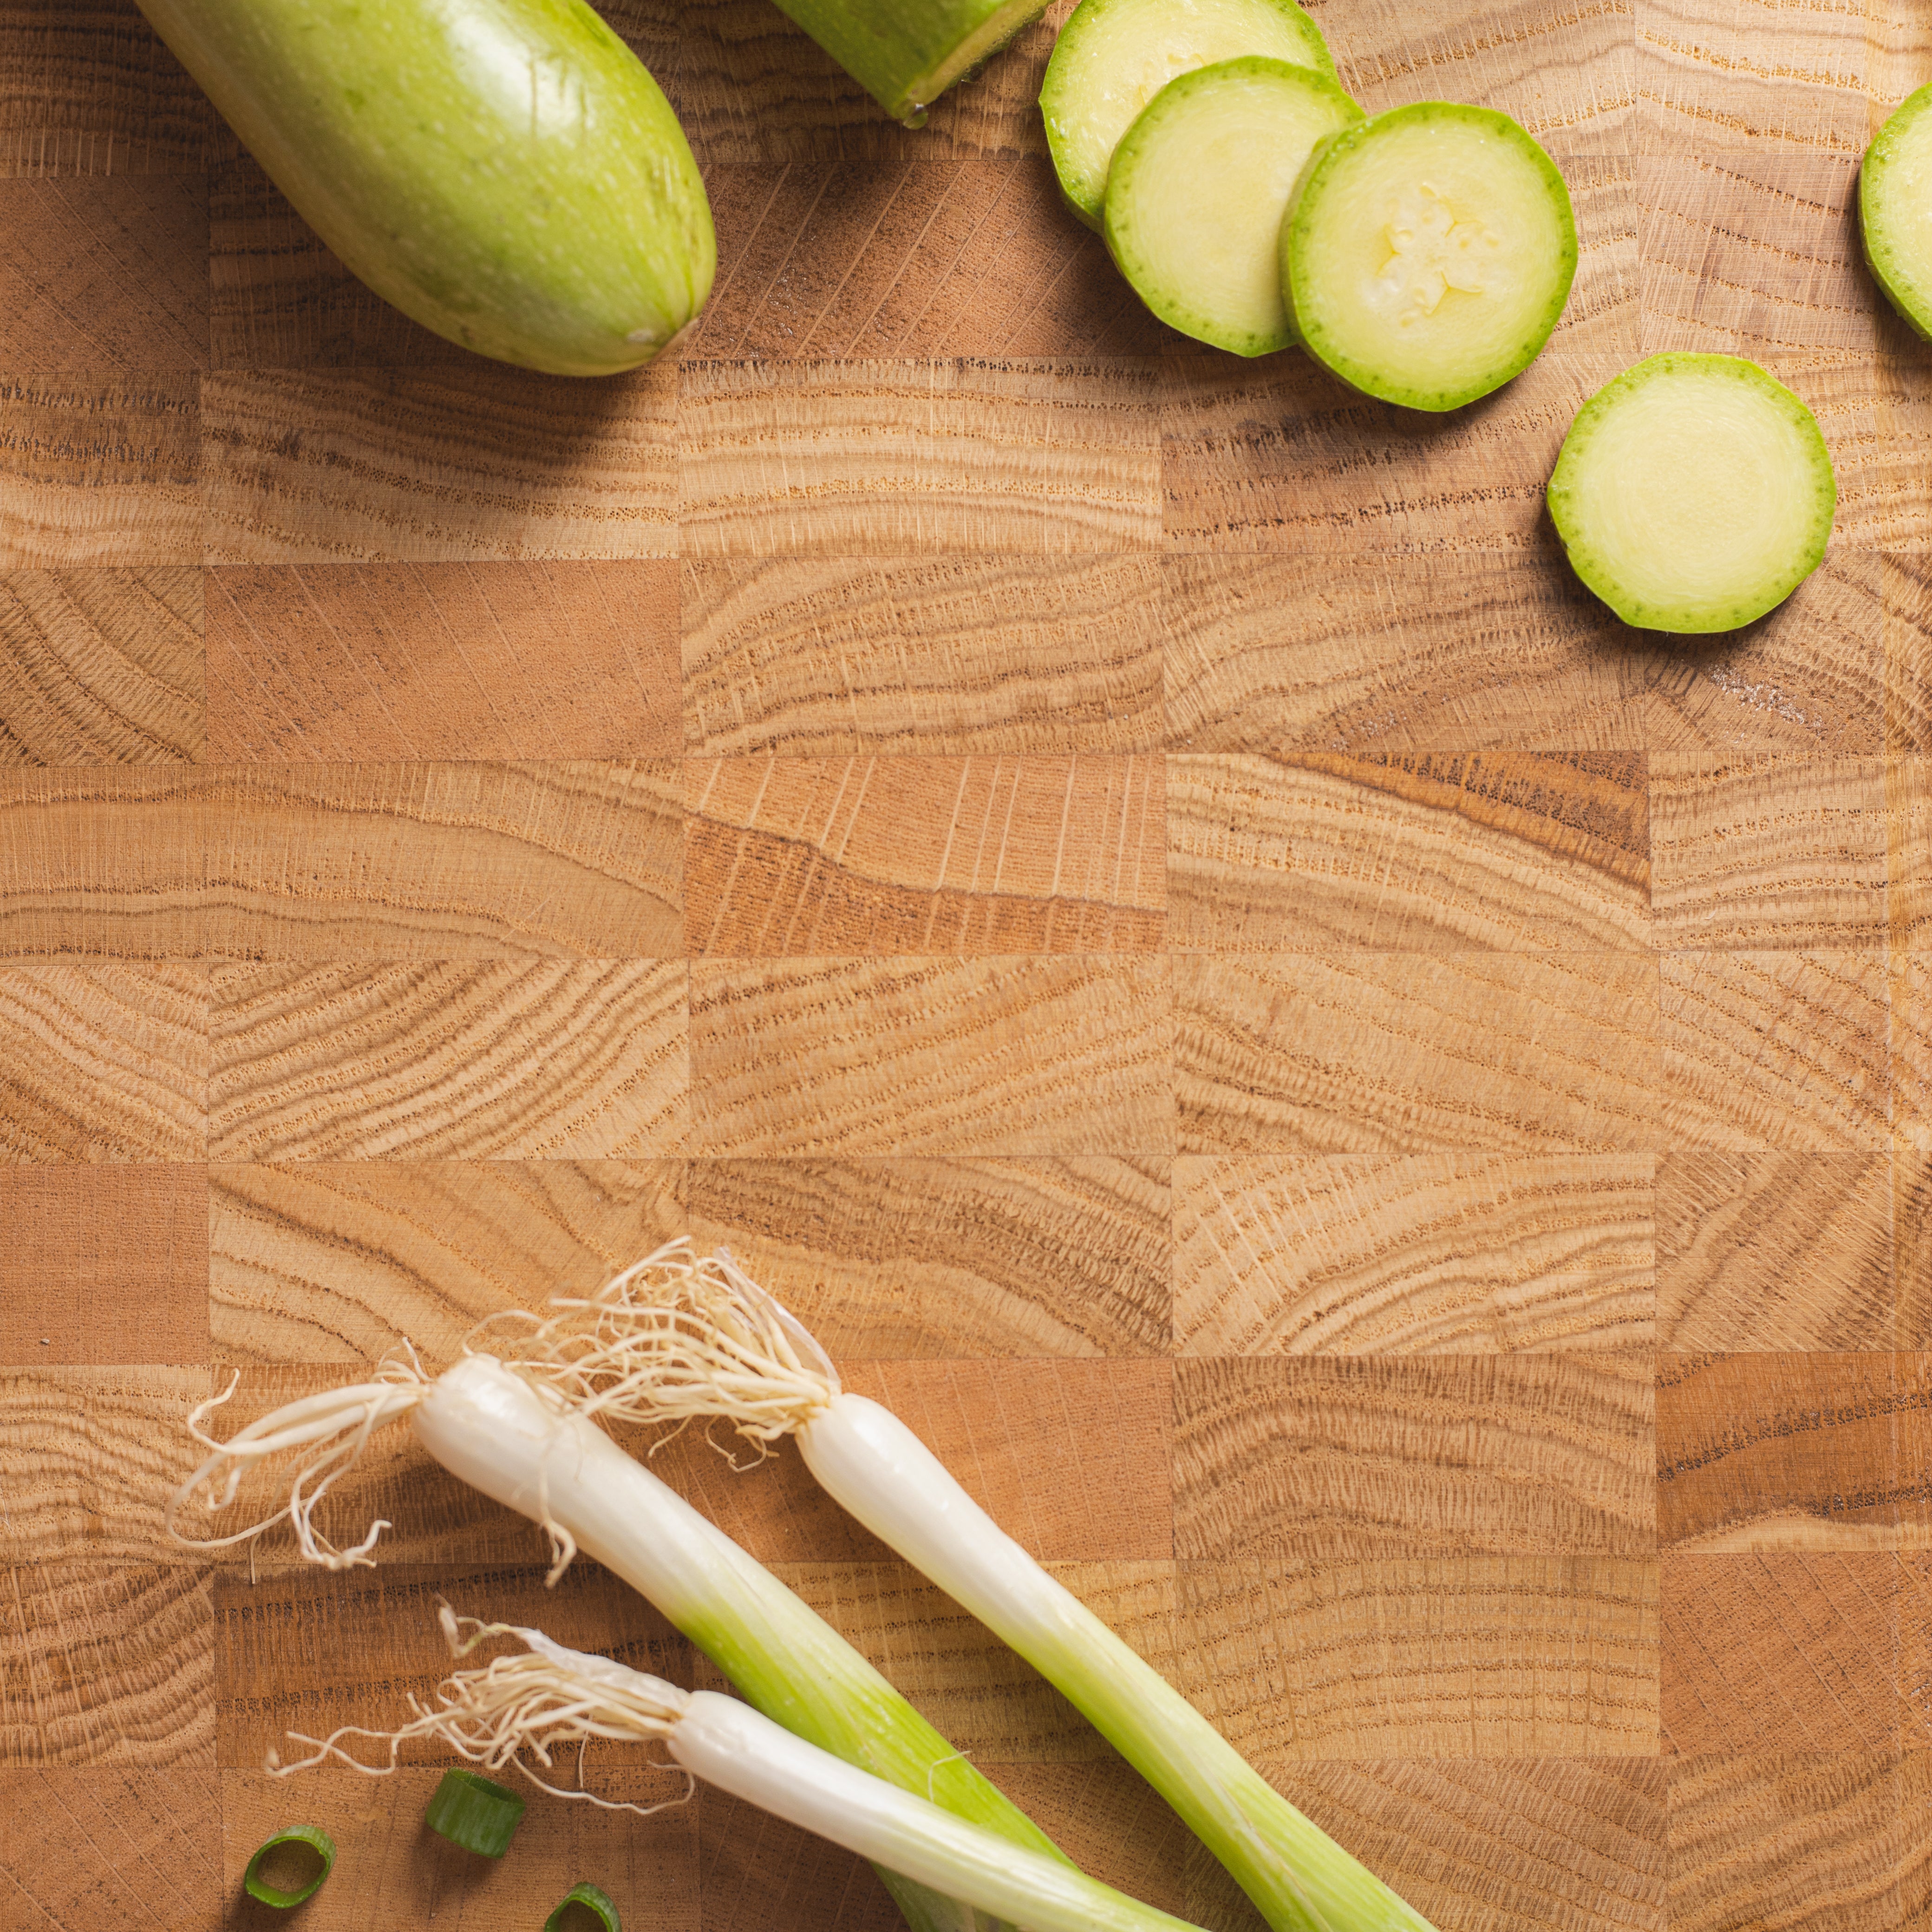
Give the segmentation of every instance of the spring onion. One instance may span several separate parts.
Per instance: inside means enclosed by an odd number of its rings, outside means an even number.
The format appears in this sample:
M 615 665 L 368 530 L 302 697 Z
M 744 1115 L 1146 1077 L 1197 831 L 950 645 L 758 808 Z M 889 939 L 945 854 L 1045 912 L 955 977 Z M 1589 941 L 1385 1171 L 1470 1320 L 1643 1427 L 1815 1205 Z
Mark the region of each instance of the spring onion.
M 189 1430 L 209 1454 L 172 1498 L 168 1520 L 177 1540 L 190 1547 L 224 1548 L 254 1538 L 286 1514 L 304 1556 L 332 1570 L 366 1565 L 386 1521 L 377 1521 L 359 1542 L 339 1547 L 316 1525 L 316 1510 L 377 1428 L 406 1416 L 428 1452 L 462 1480 L 541 1524 L 551 1539 L 553 1583 L 580 1547 L 637 1589 L 711 1658 L 756 1708 L 812 1743 L 1035 1852 L 1061 1858 L 1049 1838 L 894 1690 L 886 1678 L 792 1592 L 535 1375 L 520 1374 L 492 1354 L 472 1353 L 433 1379 L 414 1358 L 386 1360 L 371 1380 L 290 1403 L 221 1442 L 203 1424 L 236 1386 L 190 1413 Z M 286 1502 L 262 1520 L 226 1537 L 194 1539 L 173 1528 L 176 1514 L 194 1498 L 211 1513 L 230 1506 L 249 1472 L 285 1459 L 296 1463 Z M 914 1932 L 999 1932 L 998 1927 L 914 1881 L 884 1870 L 879 1874 Z M 550 1347 L 542 1326 L 530 1346 L 541 1356 Z
M 320 1888 L 332 1870 L 337 1851 L 331 1835 L 315 1826 L 298 1826 L 285 1828 L 270 1837 L 253 1855 L 244 1874 L 244 1887 L 249 1896 L 274 1909 L 288 1909 L 302 1904 Z M 272 1862 L 280 1864 L 273 1856 L 289 1845 L 298 1845 L 316 1854 L 317 1863 L 305 1881 L 291 1889 L 277 1886 L 264 1875 L 263 1868 Z
M 526 1808 L 526 1801 L 514 1790 L 472 1772 L 454 1768 L 444 1774 L 428 1808 L 425 1820 L 430 1828 L 466 1851 L 498 1859 L 507 1852 Z
M 534 1630 L 458 1618 L 445 1605 L 440 1620 L 456 1656 L 494 1638 L 516 1638 L 525 1648 L 446 1678 L 433 1703 L 412 1698 L 414 1719 L 386 1734 L 347 1726 L 326 1738 L 296 1736 L 313 1751 L 294 1765 L 272 1760 L 270 1769 L 283 1775 L 335 1759 L 372 1775 L 390 1772 L 405 1741 L 433 1738 L 494 1771 L 514 1766 L 545 1790 L 572 1798 L 594 1795 L 554 1786 L 525 1762 L 525 1753 L 549 1770 L 556 1751 L 605 1739 L 661 1744 L 688 1780 L 701 1780 L 994 1917 L 1040 1932 L 1187 1932 L 1182 1922 L 1091 1880 L 1057 1856 L 1028 1849 L 818 1748 L 736 1700 L 715 1692 L 684 1690 L 606 1658 L 569 1650 Z M 365 1763 L 340 1742 L 350 1736 L 376 1738 L 388 1745 L 387 1762 Z M 617 1806 L 643 1814 L 658 1807 Z
M 700 1262 L 686 1248 L 620 1276 L 594 1298 L 554 1303 L 560 1312 L 526 1342 L 518 1365 L 526 1376 L 542 1372 L 583 1412 L 648 1424 L 727 1418 L 742 1438 L 761 1447 L 791 1434 L 812 1473 L 838 1503 L 992 1630 L 1055 1685 L 1154 1786 L 1226 1868 L 1276 1932 L 1428 1932 L 1428 1922 L 1268 1784 L 1188 1701 L 991 1520 L 910 1429 L 880 1403 L 843 1390 L 832 1363 L 807 1330 L 723 1252 Z
M 613 1901 L 600 1888 L 585 1881 L 574 1884 L 545 1921 L 544 1932 L 568 1932 L 573 1907 L 580 1906 L 598 1919 L 605 1932 L 621 1932 L 620 1917 Z

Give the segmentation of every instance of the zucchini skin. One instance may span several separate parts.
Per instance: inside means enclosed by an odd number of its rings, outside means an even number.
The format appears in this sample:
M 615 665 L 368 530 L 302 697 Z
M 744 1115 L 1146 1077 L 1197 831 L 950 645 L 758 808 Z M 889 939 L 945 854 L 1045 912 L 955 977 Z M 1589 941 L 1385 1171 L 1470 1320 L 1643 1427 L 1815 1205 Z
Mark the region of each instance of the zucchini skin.
M 583 0 L 137 0 L 142 10 L 287 199 L 351 271 L 385 300 L 434 332 L 480 354 L 550 374 L 611 374 L 650 361 L 701 308 L 716 272 L 716 237 L 702 179 L 674 113 L 641 62 Z
M 1915 118 L 1932 108 L 1932 85 L 1910 94 L 1887 120 L 1862 159 L 1858 184 L 1858 205 L 1862 250 L 1869 272 L 1895 313 L 1922 339 L 1932 340 L 1932 313 L 1914 301 L 1903 278 L 1894 273 L 1872 231 L 1882 219 L 1876 202 L 1882 190 L 1879 185 L 1894 142 Z

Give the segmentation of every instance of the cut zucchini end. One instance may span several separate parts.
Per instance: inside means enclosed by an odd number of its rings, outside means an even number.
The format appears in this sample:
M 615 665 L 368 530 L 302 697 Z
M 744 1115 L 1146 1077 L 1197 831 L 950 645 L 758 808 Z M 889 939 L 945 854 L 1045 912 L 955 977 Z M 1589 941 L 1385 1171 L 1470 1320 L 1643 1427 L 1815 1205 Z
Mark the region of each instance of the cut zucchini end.
M 1932 85 L 1910 95 L 1885 124 L 1863 158 L 1858 187 L 1858 211 L 1863 253 L 1873 278 L 1894 310 L 1920 337 L 1932 339 Z
M 1315 21 L 1293 0 L 1082 0 L 1054 43 L 1039 98 L 1049 147 L 1064 200 L 1081 220 L 1099 231 L 1111 160 L 1120 139 L 1158 93 L 1182 74 L 1244 56 L 1266 56 L 1335 77 L 1334 59 Z
M 926 126 L 929 106 L 950 88 L 969 77 L 1044 10 L 1048 0 L 1007 0 L 950 50 L 941 64 L 914 80 L 896 99 L 881 103 L 896 120 L 914 130 Z
M 1564 442 L 1546 492 L 1549 512 L 1578 578 L 1628 625 L 1682 634 L 1720 634 L 1749 623 L 1783 602 L 1823 560 L 1834 514 L 1837 490 L 1828 452 L 1814 416 L 1802 400 L 1750 362 L 1726 356 L 1675 352 L 1653 356 L 1616 377 L 1580 410 Z
M 1361 111 L 1334 81 L 1308 68 L 1269 58 L 1250 56 L 1196 69 L 1168 83 L 1135 122 L 1115 150 L 1103 208 L 1103 233 L 1115 263 L 1154 314 L 1183 334 L 1234 353 L 1252 358 L 1293 346 L 1298 338 L 1282 294 L 1276 266 L 1280 225 L 1296 180 L 1318 142 L 1361 117 Z
M 1418 411 L 1443 412 L 1466 406 L 1513 380 L 1536 358 L 1560 318 L 1576 269 L 1577 248 L 1573 210 L 1561 171 L 1526 130 L 1498 111 L 1456 104 L 1424 101 L 1396 108 L 1343 130 L 1312 158 L 1282 226 L 1279 265 L 1286 305 L 1305 347 L 1344 382 L 1366 394 Z

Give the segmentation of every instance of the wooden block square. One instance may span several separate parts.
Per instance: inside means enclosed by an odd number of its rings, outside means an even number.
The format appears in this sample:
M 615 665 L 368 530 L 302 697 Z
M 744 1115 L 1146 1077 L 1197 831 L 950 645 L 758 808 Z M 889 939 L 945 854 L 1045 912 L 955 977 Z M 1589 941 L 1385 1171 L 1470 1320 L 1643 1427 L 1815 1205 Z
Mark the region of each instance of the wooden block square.
M 1289 950 L 1322 955 L 1358 947 L 1435 952 L 1472 949 L 1508 952 L 1647 950 L 1649 938 L 1649 867 L 1644 758 L 1630 753 L 1354 754 L 1305 752 L 1280 760 L 1208 752 L 1170 754 L 1168 790 L 1169 930 L 1176 950 L 1246 952 Z
M 0 1772 L 0 1819 L 10 1825 L 0 1850 L 0 1873 L 9 1882 L 9 1900 L 23 1925 L 131 1924 L 154 1918 L 181 1932 L 217 1932 L 224 1914 L 220 1866 L 223 1820 L 220 1777 L 213 1769 L 89 1766 L 56 1766 Z
M 42 1562 L 6 1569 L 0 1608 L 0 1769 L 64 1764 L 205 1769 L 215 1763 L 214 1586 L 208 1571 L 177 1562 L 158 1565 L 94 1560 L 76 1563 Z
M 1802 1353 L 1658 1357 L 1657 1367 L 1657 1524 L 1660 1544 L 1711 1552 L 1876 1549 L 1895 1546 L 1900 1522 L 1895 1482 L 1898 1396 L 1892 1354 Z
M 37 1164 L 0 1166 L 0 1225 L 7 1232 L 0 1253 L 0 1361 L 35 1367 L 57 1364 L 205 1363 L 208 1358 L 208 1192 L 206 1170 L 200 1166 L 143 1165 L 104 1168 Z
M 1700 753 L 1654 752 L 1650 758 L 1652 905 L 1658 944 L 1665 948 L 1856 947 L 1882 944 L 1886 936 L 1886 772 L 1879 758 L 1808 760 L 1776 754 L 1714 759 Z
M 1759 952 L 1668 953 L 1661 958 L 1662 1125 L 1671 1144 L 1744 1150 L 1770 1147 L 1811 1152 L 1876 1151 L 1890 1144 L 1890 1082 L 1886 1045 L 1888 1010 L 1886 960 L 1869 952 Z
M 218 767 L 202 779 L 207 836 L 206 909 L 200 922 L 200 947 L 232 957 L 298 960 L 498 958 L 514 954 L 662 958 L 682 952 L 681 772 L 673 761 Z
M 1155 363 L 1129 358 L 1052 363 L 962 359 L 920 361 L 686 362 L 681 368 L 679 531 L 687 555 L 886 554 L 925 550 L 1074 554 L 1155 548 L 1161 540 L 1160 394 Z
M 1886 771 L 1888 844 L 1890 936 L 1894 945 L 1917 955 L 1932 951 L 1932 758 L 1912 756 L 1889 760 Z M 1922 989 L 1914 982 L 1900 988 L 1914 1006 L 1913 994 Z
M 207 575 L 211 688 L 210 756 L 218 760 L 334 761 L 675 756 L 680 749 L 676 564 L 668 558 L 613 562 L 291 566 L 210 569 Z
M 1156 758 L 1025 756 L 1012 759 L 932 757 L 689 761 L 686 768 L 685 920 L 689 952 L 711 957 L 1153 951 L 1162 939 L 1166 848 L 1162 761 Z
M 1899 1924 L 1900 1790 L 1897 1754 L 1883 1750 L 1815 1752 L 1787 1750 L 1759 1756 L 1726 1754 L 1681 1760 L 1669 1766 L 1669 1923 L 1672 1932 L 1727 1932 L 1747 1926 L 1804 1922 L 1828 1898 L 1831 1922 L 1851 1932 L 1888 1932 Z
M 1120 752 L 1156 749 L 1162 741 L 1162 582 L 1159 559 L 1133 554 L 1065 560 L 964 556 L 938 562 L 812 559 L 686 560 L 681 568 L 686 742 L 692 752 L 830 756 L 842 753 Z
M 690 966 L 693 1151 L 713 1155 L 1164 1154 L 1172 1150 L 1174 1114 L 1171 980 L 1166 960 L 1128 956 L 878 961 L 832 958 L 756 967 L 699 960 Z
M 206 1156 L 208 1015 L 207 972 L 198 965 L 142 965 L 101 960 L 0 965 L 0 1160 L 9 1161 L 200 1161 Z
M 200 380 L 191 370 L 135 373 L 53 374 L 28 370 L 0 376 L 0 400 L 9 431 L 0 448 L 0 568 L 196 565 L 202 557 Z
M 202 385 L 201 427 L 207 562 L 243 563 L 620 558 L 673 556 L 677 552 L 674 365 L 592 382 L 514 370 L 452 350 L 450 363 L 422 370 L 223 371 Z
M 1894 1346 L 1892 1165 L 1886 1155 L 1690 1151 L 1662 1156 L 1658 1171 L 1658 1322 L 1660 1345 L 1680 1352 L 1882 1351 Z
M 1399 554 L 1174 556 L 1163 560 L 1169 616 L 1166 662 L 1167 718 L 1173 746 L 1197 752 L 1472 753 L 1502 746 L 1549 752 L 1636 748 L 1642 743 L 1647 654 L 1562 564 L 1550 543 L 1546 568 L 1478 550 Z M 1437 633 L 1425 618 L 1438 608 L 1456 612 L 1454 635 Z
M 208 361 L 208 216 L 206 182 L 196 176 L 8 181 L 0 185 L 0 368 L 37 372 L 91 370 L 128 376 L 206 368 Z
M 202 572 L 190 566 L 53 572 L 26 571 L 0 574 L 0 763 L 50 765 L 196 763 L 202 755 L 204 707 Z
M 1888 556 L 1840 546 L 1783 605 L 1743 631 L 1707 639 L 1672 638 L 1654 652 L 1644 701 L 1645 739 L 1652 754 L 1782 754 L 1798 760 L 1874 756 L 1887 746 L 1888 638 L 1910 629 L 1899 582 L 1901 568 Z
M 207 183 L 207 220 L 201 263 L 212 367 L 229 369 L 380 367 L 463 361 L 462 351 L 394 309 L 358 280 L 286 201 L 250 156 L 214 168 Z
M 1174 1166 L 1174 1346 L 1183 1354 L 1460 1354 L 1625 1351 L 1651 1347 L 1654 1339 L 1652 1162 L 1647 1155 L 1178 1156 Z
M 554 1294 L 586 1294 L 684 1228 L 685 1164 L 674 1161 L 490 1160 L 217 1166 L 210 1170 L 209 1283 L 213 1343 L 224 1360 L 234 1364 L 354 1364 L 364 1370 L 409 1340 L 433 1371 L 449 1365 L 474 1324 L 508 1308 L 538 1309 Z
M 594 1159 L 681 1153 L 688 1130 L 685 970 L 681 962 L 525 960 L 387 967 L 222 967 L 214 973 L 209 1092 L 211 1153 L 218 1161 L 500 1157 Z
M 1381 1562 L 1476 1552 L 1647 1556 L 1654 1546 L 1653 1408 L 1648 1357 L 1184 1359 L 1174 1364 L 1175 1552 L 1180 1558 L 1294 1558 L 1309 1562 Z
M 1762 1550 L 1736 1555 L 1666 1555 L 1663 1560 L 1663 1714 L 1670 1749 L 1687 1758 L 1766 1750 L 1882 1749 L 1896 1744 L 1900 1734 L 1900 1618 L 1904 1580 L 1900 1557 L 1888 1550 Z
M 1179 1685 L 1258 1770 L 1274 1779 L 1296 1766 L 1327 1760 L 1415 1757 L 1492 1760 L 1531 1754 L 1583 1757 L 1654 1753 L 1658 1744 L 1658 1615 L 1655 1558 L 1592 1556 L 1447 1555 L 1332 1566 L 1277 1559 L 1182 1563 L 1179 1572 Z
M 1916 557 L 1888 555 L 1882 559 L 1882 619 L 1881 633 L 1884 645 L 1886 749 L 1889 752 L 1920 756 L 1932 752 L 1932 566 Z
M 77 7 L 68 0 L 14 0 L 0 24 L 0 65 L 8 76 L 3 112 L 0 112 L 0 174 L 10 177 L 194 174 L 203 170 L 212 153 L 234 142 L 207 99 L 132 6 L 120 0 Z
M 1170 1346 L 1170 1191 L 1165 1156 L 704 1160 L 690 1166 L 686 1224 L 700 1250 L 721 1244 L 840 1358 L 904 1358 L 1166 1354 Z
M 988 356 L 1001 358 L 1160 355 L 1168 333 L 1124 287 L 1100 239 L 1065 208 L 1051 163 L 1041 155 L 823 163 L 775 168 L 719 167 L 707 173 L 721 254 L 715 290 L 688 352 L 710 358 Z
M 201 1457 L 185 1429 L 187 1414 L 212 1393 L 207 1367 L 139 1365 L 0 1368 L 0 1452 L 7 1457 L 8 1508 L 0 1522 L 0 1562 L 30 1566 L 194 1564 L 194 1556 L 168 1541 L 164 1521 L 169 1496 Z M 120 1310 L 96 1312 L 106 1333 L 125 1342 L 131 1323 Z
M 1325 956 L 1178 956 L 1173 962 L 1180 1144 L 1190 1152 L 1419 1153 L 1442 1150 L 1595 1153 L 1647 1150 L 1658 1141 L 1655 968 L 1632 955 L 1391 954 L 1350 951 Z
M 1898 1347 L 1914 1351 L 1932 1347 L 1932 1148 L 1914 1145 L 1910 1136 L 1901 1135 L 1892 1160 L 1892 1213 Z

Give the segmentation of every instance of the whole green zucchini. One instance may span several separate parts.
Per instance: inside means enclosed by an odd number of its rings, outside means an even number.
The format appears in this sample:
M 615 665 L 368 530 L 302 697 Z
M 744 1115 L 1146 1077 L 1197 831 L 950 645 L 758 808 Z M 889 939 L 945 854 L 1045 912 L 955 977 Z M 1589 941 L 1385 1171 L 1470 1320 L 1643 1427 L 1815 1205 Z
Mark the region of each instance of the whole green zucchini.
M 647 362 L 699 311 L 710 290 L 716 261 L 712 218 L 698 167 L 668 102 L 634 54 L 583 0 L 138 0 L 144 13 L 286 197 L 354 274 L 396 308 L 445 338 L 488 356 L 554 374 L 604 375 Z

